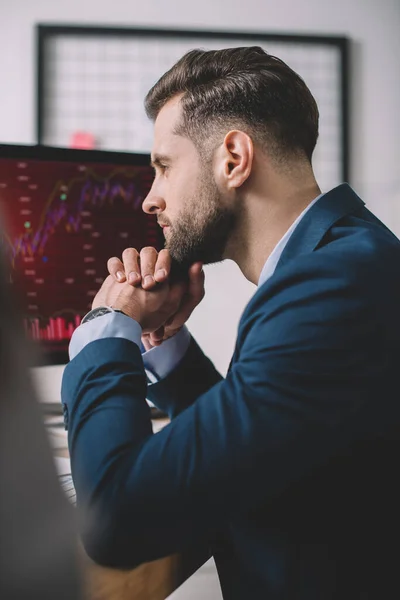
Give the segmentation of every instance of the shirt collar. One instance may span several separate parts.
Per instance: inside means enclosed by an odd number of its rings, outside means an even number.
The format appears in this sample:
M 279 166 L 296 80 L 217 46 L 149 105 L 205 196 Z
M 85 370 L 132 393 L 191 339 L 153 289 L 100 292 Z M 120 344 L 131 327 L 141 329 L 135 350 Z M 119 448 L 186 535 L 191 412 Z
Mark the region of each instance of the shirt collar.
M 264 265 L 259 278 L 258 285 L 259 286 L 265 283 L 273 274 L 275 270 L 282 253 L 292 234 L 304 216 L 310 209 L 324 194 L 321 194 L 313 200 L 301 213 L 292 224 L 274 248 Z

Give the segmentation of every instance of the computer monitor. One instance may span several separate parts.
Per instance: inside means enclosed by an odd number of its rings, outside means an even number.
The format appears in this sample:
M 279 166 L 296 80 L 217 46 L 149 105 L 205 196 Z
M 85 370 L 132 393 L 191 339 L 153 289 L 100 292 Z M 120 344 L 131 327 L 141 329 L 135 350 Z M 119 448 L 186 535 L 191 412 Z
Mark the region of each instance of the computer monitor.
M 12 267 L 11 275 L 20 299 L 27 336 L 41 345 L 42 364 L 65 364 L 68 360 L 68 344 L 74 330 L 79 324 L 83 315 L 90 310 L 93 298 L 107 274 L 107 259 L 113 256 L 120 256 L 126 247 L 141 248 L 148 245 L 163 248 L 163 236 L 154 216 L 146 215 L 140 207 L 152 184 L 153 174 L 148 155 L 116 152 L 53 148 L 41 146 L 0 145 L 0 210 L 6 255 Z

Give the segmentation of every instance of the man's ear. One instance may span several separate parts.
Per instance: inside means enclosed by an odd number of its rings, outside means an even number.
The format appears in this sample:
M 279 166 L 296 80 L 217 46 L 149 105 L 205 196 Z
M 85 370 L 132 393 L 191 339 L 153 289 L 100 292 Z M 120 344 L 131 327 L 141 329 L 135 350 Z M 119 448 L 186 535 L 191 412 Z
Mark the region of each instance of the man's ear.
M 250 175 L 253 163 L 254 151 L 254 145 L 252 140 L 248 134 L 239 130 L 232 130 L 227 133 L 221 146 L 219 154 L 218 176 L 221 182 L 228 189 L 238 188 L 243 185 Z

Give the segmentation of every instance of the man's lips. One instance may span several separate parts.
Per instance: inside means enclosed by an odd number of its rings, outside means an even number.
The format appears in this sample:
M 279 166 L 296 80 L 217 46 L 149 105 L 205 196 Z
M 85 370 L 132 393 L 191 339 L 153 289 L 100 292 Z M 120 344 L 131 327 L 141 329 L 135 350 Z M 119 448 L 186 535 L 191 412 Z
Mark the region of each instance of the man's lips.
M 166 224 L 167 223 L 158 222 L 159 226 L 162 228 L 164 237 L 165 237 L 170 228 L 170 225 Z

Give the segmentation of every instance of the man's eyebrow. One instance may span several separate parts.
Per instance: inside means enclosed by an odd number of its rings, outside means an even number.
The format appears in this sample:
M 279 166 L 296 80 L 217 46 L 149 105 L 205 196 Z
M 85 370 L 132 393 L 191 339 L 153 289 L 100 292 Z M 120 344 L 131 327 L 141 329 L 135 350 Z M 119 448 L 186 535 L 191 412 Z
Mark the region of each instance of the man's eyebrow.
M 153 156 L 150 161 L 150 165 L 154 167 L 157 166 L 161 166 L 163 163 L 168 162 L 169 162 L 169 157 L 165 156 L 167 155 L 161 155 L 157 154 Z

